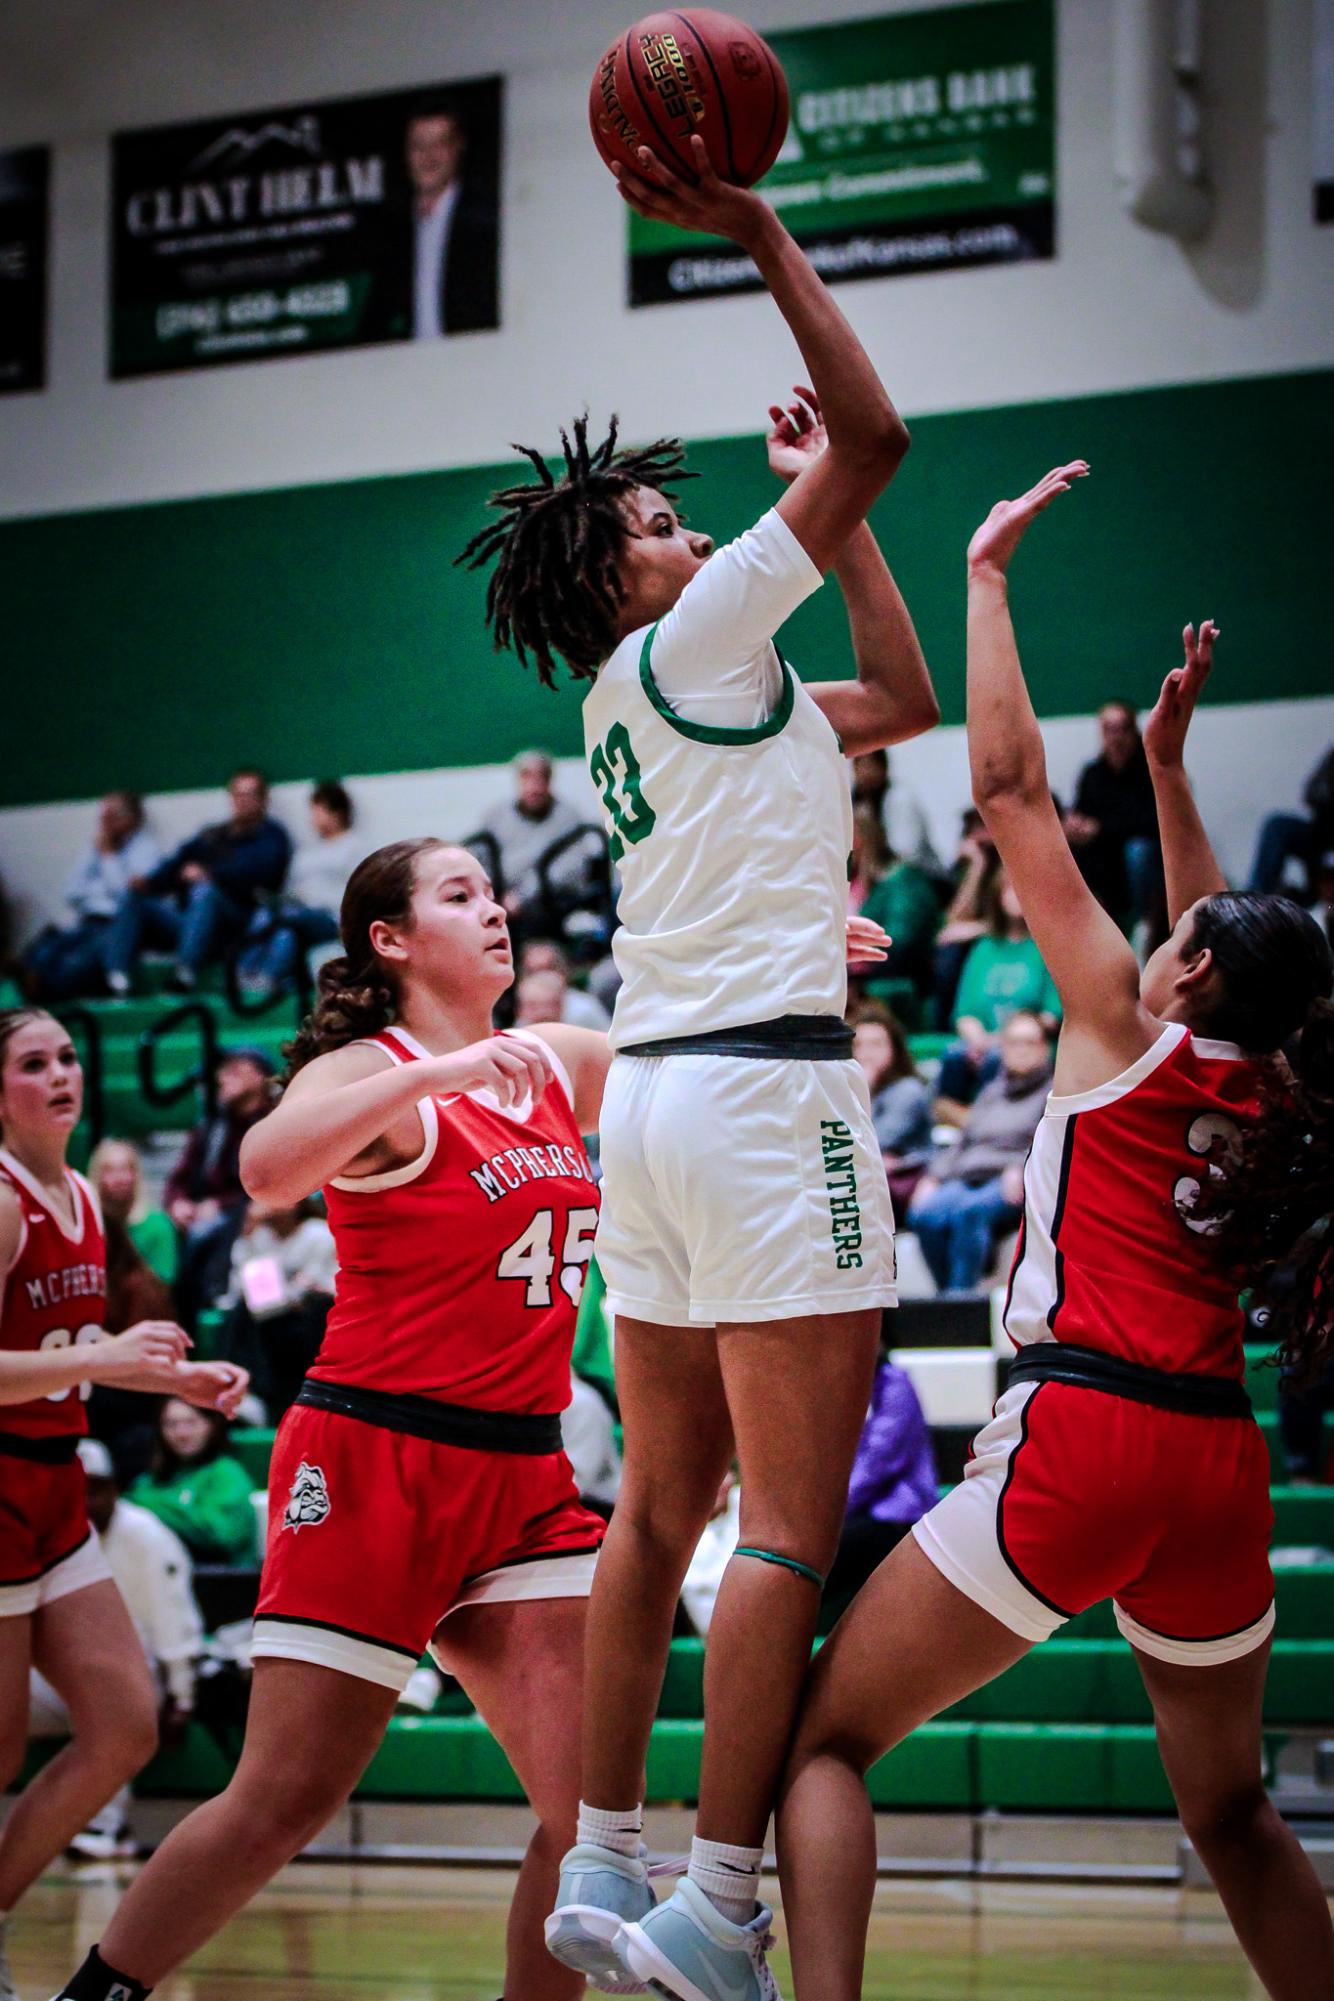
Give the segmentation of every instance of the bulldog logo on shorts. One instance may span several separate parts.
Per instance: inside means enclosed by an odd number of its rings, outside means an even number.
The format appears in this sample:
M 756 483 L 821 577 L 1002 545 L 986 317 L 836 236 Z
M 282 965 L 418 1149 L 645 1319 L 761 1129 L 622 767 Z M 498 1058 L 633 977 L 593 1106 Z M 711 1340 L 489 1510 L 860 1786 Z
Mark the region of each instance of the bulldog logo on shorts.
M 302 1461 L 293 1480 L 281 1527 L 297 1532 L 301 1527 L 319 1525 L 329 1516 L 331 1505 L 325 1475 L 322 1469 Z

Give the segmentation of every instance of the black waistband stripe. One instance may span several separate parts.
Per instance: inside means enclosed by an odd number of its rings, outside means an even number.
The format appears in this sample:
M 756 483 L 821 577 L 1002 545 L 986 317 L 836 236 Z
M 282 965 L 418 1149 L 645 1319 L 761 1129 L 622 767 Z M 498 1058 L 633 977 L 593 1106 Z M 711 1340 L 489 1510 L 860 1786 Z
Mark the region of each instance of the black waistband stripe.
M 648 1057 L 689 1054 L 709 1054 L 754 1059 L 828 1061 L 846 1061 L 852 1057 L 853 1033 L 840 1016 L 786 1015 L 771 1020 L 627 1045 L 616 1053 L 627 1056 Z
M 0 1455 L 48 1465 L 68 1464 L 76 1458 L 80 1434 L 28 1436 L 0 1431 Z
M 1249 1396 L 1240 1380 L 1210 1375 L 1159 1371 L 1110 1354 L 1062 1342 L 1043 1342 L 1026 1345 L 1010 1366 L 1008 1386 L 1029 1382 L 1055 1382 L 1099 1391 L 1156 1407 L 1189 1415 L 1223 1418 L 1248 1418 L 1253 1414 Z
M 543 1457 L 563 1449 L 559 1414 L 517 1414 L 493 1412 L 439 1402 L 429 1398 L 331 1383 L 307 1377 L 296 1400 L 302 1406 L 463 1449 Z

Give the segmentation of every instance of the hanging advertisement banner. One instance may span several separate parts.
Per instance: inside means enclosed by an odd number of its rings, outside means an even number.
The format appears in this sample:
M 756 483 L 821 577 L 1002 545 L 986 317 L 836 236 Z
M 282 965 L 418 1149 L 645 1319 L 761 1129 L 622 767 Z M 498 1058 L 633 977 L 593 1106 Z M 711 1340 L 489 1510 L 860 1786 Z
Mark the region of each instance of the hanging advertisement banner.
M 405 91 L 269 110 L 117 135 L 113 141 L 110 373 L 117 378 L 362 345 L 451 335 L 499 326 L 498 269 L 502 81 L 492 77 Z
M 1055 239 L 1055 57 L 1053 0 L 987 1 L 767 35 L 786 74 L 792 110 L 788 136 L 761 188 L 827 282 L 1053 256 Z M 732 245 L 629 214 L 630 304 L 640 306 L 755 289 L 760 284 L 752 261 Z
M 47 265 L 48 257 L 50 152 L 45 146 L 0 151 L 0 395 L 44 388 L 46 373 Z

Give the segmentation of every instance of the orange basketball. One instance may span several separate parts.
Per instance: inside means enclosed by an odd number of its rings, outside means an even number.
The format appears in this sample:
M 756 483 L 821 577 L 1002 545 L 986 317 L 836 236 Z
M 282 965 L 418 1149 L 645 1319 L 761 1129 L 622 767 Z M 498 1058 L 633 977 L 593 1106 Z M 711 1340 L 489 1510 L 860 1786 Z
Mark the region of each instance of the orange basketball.
M 786 135 L 789 112 L 788 88 L 781 66 L 763 39 L 745 23 L 711 9 L 691 9 L 656 12 L 641 19 L 610 45 L 597 66 L 590 91 L 589 114 L 594 141 L 606 164 L 620 163 L 643 173 L 636 149 L 644 144 L 686 181 L 696 180 L 688 138 L 698 132 L 721 179 L 749 188 L 771 168 Z

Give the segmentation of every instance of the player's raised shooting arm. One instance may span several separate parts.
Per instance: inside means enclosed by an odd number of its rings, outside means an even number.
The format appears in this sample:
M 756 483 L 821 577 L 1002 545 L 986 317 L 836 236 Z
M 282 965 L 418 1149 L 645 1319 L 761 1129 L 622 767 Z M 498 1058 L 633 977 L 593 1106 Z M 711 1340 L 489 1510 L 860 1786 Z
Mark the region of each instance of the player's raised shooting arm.
M 929 730 L 939 722 L 940 711 L 913 621 L 868 522 L 855 528 L 834 568 L 845 601 L 857 671 L 856 681 L 807 683 L 807 689 L 839 735 L 846 753 L 850 756 L 896 744 Z
M 857 680 L 808 683 L 808 691 L 830 721 L 849 755 L 900 742 L 937 724 L 939 710 L 913 622 L 868 522 L 855 527 L 834 567 L 846 605 L 857 672 Z M 819 399 L 811 386 L 796 384 L 789 405 L 770 404 L 771 429 L 765 439 L 770 469 L 790 486 L 828 452 L 828 436 Z
M 970 543 L 968 555 L 967 661 L 967 733 L 973 795 L 1003 859 L 1044 962 L 1061 996 L 1067 1024 L 1062 1047 L 1083 1022 L 1105 1024 L 1127 1045 L 1112 1052 L 1131 1062 L 1145 1045 L 1139 1030 L 1138 967 L 1127 941 L 1084 883 L 1053 804 L 1041 732 L 1023 676 L 1008 604 L 1006 567 L 1027 526 L 1087 468 L 1079 461 L 1051 473 L 1020 500 L 999 503 Z
M 1144 744 L 1154 790 L 1163 856 L 1169 921 L 1172 926 L 1194 903 L 1229 887 L 1200 817 L 1184 764 L 1185 741 L 1196 704 L 1209 675 L 1218 628 L 1208 619 L 1201 623 L 1198 639 L 1191 624 L 1183 629 L 1184 665 L 1168 673 L 1144 731 Z
M 821 279 L 772 208 L 755 193 L 724 184 L 715 173 L 701 138 L 690 140 L 698 182 L 692 188 L 645 148 L 641 152 L 646 179 L 617 168 L 620 192 L 639 213 L 685 227 L 729 236 L 750 254 L 795 339 L 810 380 L 820 400 L 829 437 L 829 451 L 797 479 L 778 504 L 778 510 L 820 571 L 831 568 L 851 533 L 892 478 L 907 451 L 910 437 L 864 348 Z

